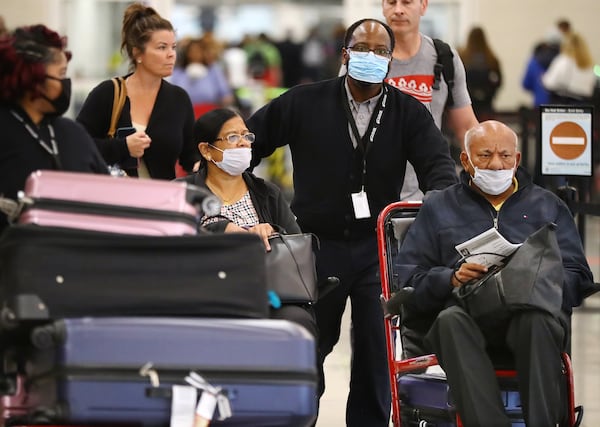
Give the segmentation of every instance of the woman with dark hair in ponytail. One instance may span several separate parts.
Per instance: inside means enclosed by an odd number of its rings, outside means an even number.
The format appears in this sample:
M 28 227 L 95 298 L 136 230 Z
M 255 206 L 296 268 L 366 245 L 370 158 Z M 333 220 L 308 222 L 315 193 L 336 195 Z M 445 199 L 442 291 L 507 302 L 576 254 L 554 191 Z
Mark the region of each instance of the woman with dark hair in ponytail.
M 93 137 L 106 162 L 111 165 L 115 164 L 124 169 L 129 176 L 170 180 L 175 178 L 175 167 L 177 160 L 186 171 L 191 172 L 199 159 L 198 153 L 192 137 L 194 114 L 190 99 L 185 90 L 168 82 L 164 79 L 172 74 L 176 61 L 176 38 L 172 24 L 161 16 L 152 8 L 139 3 L 133 3 L 125 10 L 123 20 L 121 50 L 126 53 L 130 61 L 130 73 L 122 77 L 119 87 L 126 92 L 126 99 L 118 118 L 116 129 L 122 128 L 123 133 L 118 132 L 115 138 L 109 136 L 115 91 L 112 79 L 103 81 L 90 92 L 77 118 Z
M 14 32 L 0 37 L 0 128 L 2 132 L 0 139 L 0 196 L 16 200 L 18 191 L 22 190 L 26 179 L 32 171 L 43 169 L 54 169 L 85 172 L 107 173 L 107 167 L 87 132 L 73 120 L 61 117 L 69 108 L 71 93 L 71 81 L 66 76 L 71 53 L 66 50 L 66 39 L 42 24 L 17 28 Z M 7 225 L 5 216 L 0 212 L 0 231 Z

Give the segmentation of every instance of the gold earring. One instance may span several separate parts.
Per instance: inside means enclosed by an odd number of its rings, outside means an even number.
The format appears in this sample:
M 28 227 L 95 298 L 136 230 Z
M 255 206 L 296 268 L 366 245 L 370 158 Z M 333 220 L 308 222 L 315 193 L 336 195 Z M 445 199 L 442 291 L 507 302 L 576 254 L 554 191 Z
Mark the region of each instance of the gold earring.
M 142 63 L 142 61 L 143 60 L 139 59 L 137 61 L 138 64 Z

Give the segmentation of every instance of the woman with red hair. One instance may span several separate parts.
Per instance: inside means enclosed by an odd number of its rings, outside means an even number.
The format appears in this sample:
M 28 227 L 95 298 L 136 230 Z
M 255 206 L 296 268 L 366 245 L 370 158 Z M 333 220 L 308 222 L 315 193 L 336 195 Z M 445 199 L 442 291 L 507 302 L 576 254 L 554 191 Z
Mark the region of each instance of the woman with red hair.
M 71 53 L 66 50 L 66 39 L 42 24 L 17 28 L 12 34 L 1 36 L 0 41 L 0 128 L 2 132 L 0 139 L 0 196 L 16 199 L 18 191 L 24 187 L 25 180 L 31 172 L 41 169 L 54 169 L 85 172 L 108 173 L 106 165 L 91 138 L 83 127 L 74 121 L 60 116 L 68 110 L 71 94 L 71 81 L 66 76 Z M 6 218 L 0 212 L 0 230 L 6 226 Z

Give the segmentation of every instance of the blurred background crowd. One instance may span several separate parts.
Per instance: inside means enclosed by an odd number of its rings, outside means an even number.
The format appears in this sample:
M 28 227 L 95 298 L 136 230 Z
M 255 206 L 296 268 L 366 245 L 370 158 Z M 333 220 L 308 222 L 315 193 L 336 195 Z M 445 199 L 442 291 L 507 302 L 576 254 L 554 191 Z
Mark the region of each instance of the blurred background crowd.
M 188 90 L 197 116 L 211 109 L 222 106 L 236 106 L 245 118 L 270 100 L 292 86 L 337 76 L 340 71 L 340 57 L 346 22 L 366 16 L 381 18 L 381 0 L 349 0 L 265 2 L 193 0 L 157 0 L 145 2 L 155 7 L 172 21 L 178 36 L 178 65 L 170 80 Z M 469 93 L 477 119 L 498 118 L 521 129 L 538 126 L 534 108 L 544 103 L 593 104 L 600 112 L 600 64 L 600 47 L 596 42 L 597 30 L 587 17 L 600 7 L 594 0 L 577 0 L 572 6 L 552 10 L 524 5 L 512 0 L 499 9 L 489 0 L 464 0 L 456 2 L 430 0 L 427 15 L 421 18 L 421 31 L 429 36 L 442 38 L 456 48 L 465 66 Z M 76 53 L 70 67 L 73 80 L 73 101 L 69 115 L 75 116 L 89 91 L 102 79 L 127 73 L 127 62 L 118 49 L 121 14 L 130 2 L 115 0 L 52 0 L 45 2 L 23 0 L 3 2 L 1 31 L 32 22 L 32 16 L 39 15 L 36 20 L 50 25 L 69 37 L 69 46 Z M 277 151 L 269 162 L 263 162 L 261 173 L 285 188 L 291 188 L 291 163 L 285 152 Z M 538 16 L 535 23 L 521 13 L 512 13 L 530 7 Z M 523 143 L 534 145 L 536 136 L 532 130 L 530 140 Z M 599 182 L 600 170 L 595 175 Z

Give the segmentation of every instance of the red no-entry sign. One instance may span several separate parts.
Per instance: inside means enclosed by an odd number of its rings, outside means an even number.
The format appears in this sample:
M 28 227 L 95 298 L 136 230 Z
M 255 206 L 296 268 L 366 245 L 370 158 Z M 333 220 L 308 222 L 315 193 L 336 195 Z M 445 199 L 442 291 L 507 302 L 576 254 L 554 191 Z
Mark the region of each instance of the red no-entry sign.
M 540 107 L 540 136 L 541 170 L 542 175 L 559 175 L 592 176 L 592 145 L 593 108 L 589 106 L 571 106 L 545 105 Z

